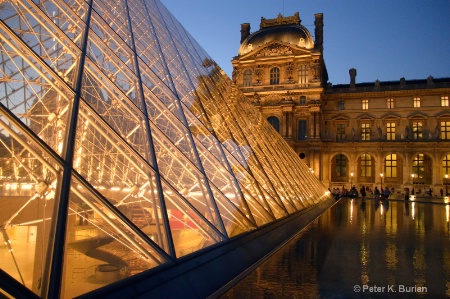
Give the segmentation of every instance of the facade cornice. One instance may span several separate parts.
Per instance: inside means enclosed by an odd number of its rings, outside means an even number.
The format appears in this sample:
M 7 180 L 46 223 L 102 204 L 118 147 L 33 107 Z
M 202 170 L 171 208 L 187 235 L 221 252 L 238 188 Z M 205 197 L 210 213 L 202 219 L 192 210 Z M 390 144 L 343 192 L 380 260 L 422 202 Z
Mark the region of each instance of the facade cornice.
M 325 90 L 324 99 L 343 98 L 354 98 L 369 97 L 373 98 L 380 97 L 384 97 L 407 96 L 414 96 L 419 94 L 438 95 L 448 93 L 450 93 L 450 88 L 444 88 L 438 89 L 429 87 L 431 88 L 416 89 L 412 90 L 408 89 L 409 90 L 401 90 L 379 91 L 343 92 L 336 92 L 330 93 Z

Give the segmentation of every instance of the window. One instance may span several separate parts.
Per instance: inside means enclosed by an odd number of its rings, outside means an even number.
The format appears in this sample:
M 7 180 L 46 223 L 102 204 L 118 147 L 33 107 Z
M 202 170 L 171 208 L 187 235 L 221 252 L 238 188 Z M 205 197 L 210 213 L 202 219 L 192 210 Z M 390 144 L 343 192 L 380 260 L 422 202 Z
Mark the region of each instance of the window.
M 389 98 L 388 100 L 387 98 L 387 108 L 389 109 L 393 109 L 394 107 L 394 100 L 393 98 Z
M 298 123 L 298 135 L 297 139 L 300 140 L 306 140 L 307 136 L 306 125 L 306 120 L 299 120 Z
M 396 178 L 397 176 L 397 155 L 395 154 L 390 154 L 392 155 L 387 155 L 385 159 L 385 173 L 387 178 Z
M 448 154 L 443 158 L 442 165 L 443 169 L 442 167 L 443 173 L 444 175 L 447 174 L 450 176 L 450 154 Z
M 275 67 L 270 70 L 270 85 L 275 85 L 279 84 L 280 80 L 280 72 L 279 68 Z
M 395 122 L 389 122 L 387 123 L 386 124 L 386 136 L 387 140 L 395 140 L 396 126 Z
M 413 100 L 413 107 L 417 108 L 421 107 L 421 99 L 418 97 L 414 97 Z
M 369 101 L 368 99 L 364 99 L 363 101 L 362 99 L 362 108 L 363 110 L 367 110 L 368 109 Z
M 306 96 L 300 96 L 300 99 L 299 104 L 303 106 L 307 104 Z
M 346 173 L 347 157 L 342 154 L 338 154 L 336 157 L 336 170 L 335 168 L 336 173 L 335 173 L 337 177 L 346 177 Z
M 338 103 L 338 110 L 344 110 L 344 101 L 342 100 L 341 99 Z
M 424 168 L 424 154 L 417 154 L 414 158 L 412 168 L 413 174 L 415 174 L 415 177 L 419 179 L 422 178 L 423 178 L 425 166 Z
M 423 130 L 423 123 L 420 121 L 413 121 L 412 124 L 412 136 L 414 140 L 417 140 L 422 138 Z
M 277 117 L 273 116 L 272 116 L 267 119 L 268 121 L 274 128 L 277 132 L 281 132 L 280 131 L 279 119 Z
M 370 136 L 371 132 L 370 124 L 368 123 L 362 123 L 361 126 L 361 140 L 370 140 Z
M 440 138 L 444 140 L 449 140 L 450 138 L 450 121 L 441 121 L 440 124 L 440 129 L 441 135 L 440 133 Z
M 341 141 L 345 140 L 345 126 L 347 125 L 343 124 L 337 124 L 337 128 L 336 139 L 337 141 Z
M 307 84 L 308 82 L 308 69 L 307 65 L 300 65 L 299 70 L 299 84 Z
M 243 82 L 243 86 L 246 87 L 252 86 L 252 71 L 250 70 L 245 70 L 244 73 Z
M 442 96 L 441 99 L 441 106 L 444 107 L 448 107 L 449 105 L 449 101 L 448 96 Z
M 364 154 L 361 156 L 360 171 L 360 177 L 369 177 L 371 176 L 372 164 L 372 159 L 370 155 L 368 154 Z
M 431 184 L 432 178 L 432 162 L 430 157 L 424 154 L 417 154 L 414 158 L 413 160 L 412 169 L 414 175 L 415 175 L 413 179 L 414 180 L 414 184 Z

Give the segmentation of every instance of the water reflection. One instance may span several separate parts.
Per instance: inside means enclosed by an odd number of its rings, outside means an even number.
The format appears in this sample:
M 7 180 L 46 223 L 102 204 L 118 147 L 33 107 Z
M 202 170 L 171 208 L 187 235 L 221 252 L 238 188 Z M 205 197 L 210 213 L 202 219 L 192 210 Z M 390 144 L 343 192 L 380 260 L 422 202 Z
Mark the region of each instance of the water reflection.
M 222 298 L 389 298 L 448 298 L 450 294 L 450 259 L 449 206 L 440 204 L 378 200 L 342 199 L 302 232 L 227 292 Z

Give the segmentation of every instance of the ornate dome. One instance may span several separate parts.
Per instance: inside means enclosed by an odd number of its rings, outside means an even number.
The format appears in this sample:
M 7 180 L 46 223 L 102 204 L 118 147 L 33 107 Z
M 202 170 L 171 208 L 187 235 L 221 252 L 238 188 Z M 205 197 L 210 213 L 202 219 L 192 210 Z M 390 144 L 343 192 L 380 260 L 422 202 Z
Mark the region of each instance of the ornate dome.
M 311 35 L 305 27 L 301 25 L 286 25 L 280 26 L 268 27 L 260 30 L 248 36 L 242 43 L 238 53 L 239 56 L 244 55 L 256 49 L 261 48 L 270 43 L 276 41 L 280 42 L 284 44 L 291 44 L 303 48 L 310 49 L 314 48 L 314 43 Z

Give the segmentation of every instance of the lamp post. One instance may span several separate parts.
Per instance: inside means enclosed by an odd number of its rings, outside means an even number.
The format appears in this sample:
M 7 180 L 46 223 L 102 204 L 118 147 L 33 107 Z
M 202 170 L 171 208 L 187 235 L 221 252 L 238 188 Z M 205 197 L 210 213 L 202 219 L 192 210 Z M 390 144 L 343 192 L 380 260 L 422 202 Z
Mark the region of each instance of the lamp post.
M 381 180 L 381 188 L 380 192 L 383 192 L 383 185 L 382 187 L 383 182 L 383 178 L 384 174 L 382 173 L 380 174 Z
M 448 196 L 448 179 L 449 175 L 447 174 L 445 174 L 445 179 L 446 193 L 445 192 L 446 196 Z
M 414 195 L 415 194 L 414 185 L 414 180 L 415 174 L 413 174 L 415 173 L 411 174 L 412 180 L 412 190 L 411 194 Z
M 350 189 L 352 189 L 352 180 L 354 173 L 352 173 L 354 172 L 350 173 L 351 177 L 351 180 Z

